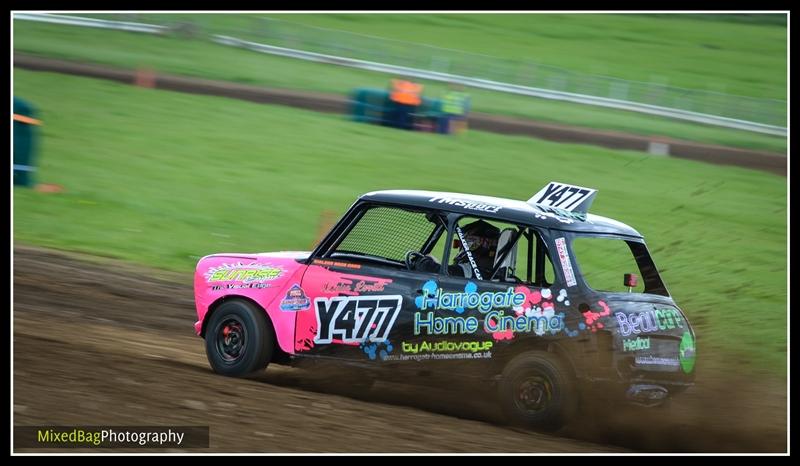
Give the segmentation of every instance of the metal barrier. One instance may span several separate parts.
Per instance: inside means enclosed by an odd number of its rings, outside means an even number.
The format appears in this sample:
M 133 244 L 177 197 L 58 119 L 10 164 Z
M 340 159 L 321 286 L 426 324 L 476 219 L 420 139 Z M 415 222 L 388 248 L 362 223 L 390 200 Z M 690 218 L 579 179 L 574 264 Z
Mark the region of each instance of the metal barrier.
M 88 18 L 63 15 L 47 14 L 38 14 L 16 13 L 13 19 L 43 22 L 56 24 L 82 26 L 100 28 L 138 32 L 160 34 L 170 29 L 165 26 L 139 23 Z

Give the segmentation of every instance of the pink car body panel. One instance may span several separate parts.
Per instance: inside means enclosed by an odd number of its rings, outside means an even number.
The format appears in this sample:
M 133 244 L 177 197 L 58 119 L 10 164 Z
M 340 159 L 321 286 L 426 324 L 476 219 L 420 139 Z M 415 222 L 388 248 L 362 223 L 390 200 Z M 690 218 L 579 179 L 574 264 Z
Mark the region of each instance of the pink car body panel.
M 378 293 L 383 292 L 386 286 L 391 283 L 391 279 L 374 277 L 358 274 L 360 267 L 354 267 L 352 273 L 333 271 L 319 265 L 310 264 L 303 278 L 303 289 L 312 303 L 319 298 L 329 298 L 342 295 L 351 296 L 357 296 L 363 293 Z M 293 353 L 299 353 L 311 350 L 315 345 L 314 340 L 317 335 L 318 325 L 317 314 L 313 305 L 307 309 L 296 313 L 296 329 Z M 334 340 L 332 344 L 358 344 L 356 343 L 346 343 Z M 351 267 L 357 264 L 344 264 Z
M 199 261 L 195 271 L 194 282 L 195 301 L 198 320 L 194 325 L 196 333 L 200 334 L 210 307 L 222 298 L 235 296 L 249 298 L 266 311 L 274 327 L 278 344 L 281 349 L 290 354 L 294 353 L 294 338 L 296 311 L 281 309 L 280 304 L 294 286 L 300 284 L 307 266 L 297 260 L 309 257 L 309 252 L 280 252 L 276 253 L 242 254 L 217 254 L 206 256 Z

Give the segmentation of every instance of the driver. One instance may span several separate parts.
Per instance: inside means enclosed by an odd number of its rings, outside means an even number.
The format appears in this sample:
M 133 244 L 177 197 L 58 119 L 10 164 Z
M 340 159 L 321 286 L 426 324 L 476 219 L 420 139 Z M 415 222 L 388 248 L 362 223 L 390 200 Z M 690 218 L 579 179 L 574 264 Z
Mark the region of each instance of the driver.
M 460 228 L 461 236 L 457 228 L 454 238 L 458 240 L 459 252 L 454 258 L 452 265 L 448 266 L 448 273 L 452 276 L 489 280 L 494 264 L 494 259 L 500 233 L 498 228 L 481 219 Z M 434 258 L 428 255 L 424 256 L 419 257 L 412 266 L 412 270 L 433 273 L 438 272 L 439 264 Z M 477 275 L 469 258 L 471 257 L 478 269 Z
M 460 230 L 464 238 L 459 238 L 458 226 L 454 236 L 460 240 L 459 252 L 455 257 L 452 265 L 447 268 L 450 275 L 489 280 L 494 264 L 495 254 L 500 234 L 500 230 L 486 221 L 478 220 L 467 225 Z M 474 268 L 470 260 L 470 255 L 477 266 L 479 275 L 475 273 Z

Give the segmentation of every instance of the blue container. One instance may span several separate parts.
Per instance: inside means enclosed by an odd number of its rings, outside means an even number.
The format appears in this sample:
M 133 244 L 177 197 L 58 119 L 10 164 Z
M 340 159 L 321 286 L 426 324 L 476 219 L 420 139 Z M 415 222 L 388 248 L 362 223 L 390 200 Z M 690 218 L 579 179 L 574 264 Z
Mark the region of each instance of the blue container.
M 34 186 L 34 173 L 36 169 L 35 165 L 34 156 L 37 145 L 38 131 L 38 122 L 33 106 L 21 99 L 14 97 L 13 107 L 14 117 L 13 127 L 14 135 L 14 152 L 13 156 L 14 162 L 14 184 L 29 187 Z

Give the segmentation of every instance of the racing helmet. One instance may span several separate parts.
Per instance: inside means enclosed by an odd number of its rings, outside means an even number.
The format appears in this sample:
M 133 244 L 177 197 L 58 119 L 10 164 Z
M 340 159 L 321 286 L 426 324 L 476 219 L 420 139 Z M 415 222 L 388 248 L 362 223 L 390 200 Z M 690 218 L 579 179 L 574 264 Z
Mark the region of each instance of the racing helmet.
M 453 263 L 458 265 L 465 264 L 469 264 L 469 257 L 466 251 L 469 251 L 482 274 L 490 272 L 493 267 L 496 250 L 500 233 L 498 228 L 483 220 L 478 220 L 469 224 L 462 228 L 462 232 L 467 245 L 464 241 L 460 241 L 459 252 L 454 259 Z M 460 240 L 457 235 L 456 238 Z

